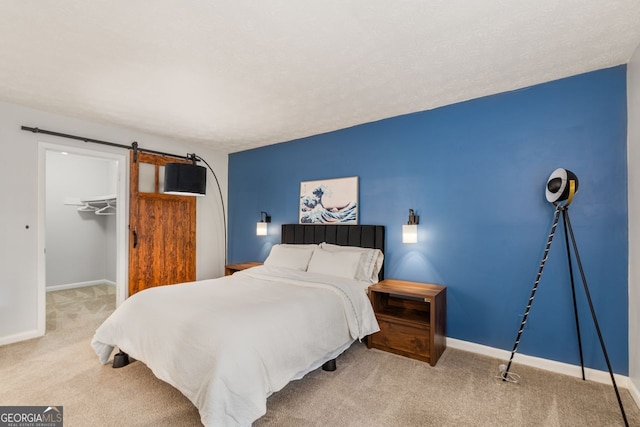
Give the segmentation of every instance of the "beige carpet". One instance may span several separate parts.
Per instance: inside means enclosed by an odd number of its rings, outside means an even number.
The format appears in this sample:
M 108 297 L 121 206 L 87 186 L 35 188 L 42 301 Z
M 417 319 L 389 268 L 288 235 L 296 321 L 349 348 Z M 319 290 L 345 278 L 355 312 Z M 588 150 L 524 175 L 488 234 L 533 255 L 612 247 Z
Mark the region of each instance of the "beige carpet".
M 301 380 L 293 382 L 267 400 L 268 413 L 253 426 L 593 426 L 623 426 L 622 419 L 612 387 L 517 365 L 511 370 L 523 376 L 519 385 L 504 383 L 494 378 L 501 361 L 449 348 L 435 367 L 417 361 L 375 350 L 367 350 L 364 345 L 357 343 L 338 358 L 338 370 L 334 372 L 314 371 Z M 94 330 L 114 308 L 113 287 L 103 285 L 88 288 L 48 293 L 48 334 L 42 338 L 0 347 L 0 405 L 60 405 L 64 407 L 65 426 L 200 426 L 198 412 L 187 399 L 172 387 L 157 378 L 139 361 L 121 369 L 100 365 L 89 344 Z M 640 412 L 626 389 L 620 389 L 630 425 L 640 427 Z

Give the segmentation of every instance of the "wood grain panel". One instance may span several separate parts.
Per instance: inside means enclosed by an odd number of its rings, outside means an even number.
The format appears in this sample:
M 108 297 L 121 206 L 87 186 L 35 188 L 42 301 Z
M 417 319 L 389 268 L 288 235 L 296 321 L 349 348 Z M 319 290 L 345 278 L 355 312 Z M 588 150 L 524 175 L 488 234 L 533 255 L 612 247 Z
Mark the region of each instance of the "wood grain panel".
M 424 361 L 430 362 L 430 335 L 428 325 L 424 325 L 424 328 L 418 328 L 414 326 L 408 326 L 396 321 L 387 321 L 379 318 L 378 321 L 381 331 L 370 336 L 373 346 L 380 349 Z
M 196 251 L 196 197 L 168 195 L 159 192 L 159 166 L 171 162 L 180 162 L 176 159 L 144 153 L 138 153 L 138 162 L 131 162 L 130 203 L 130 224 L 129 295 L 150 287 L 195 281 Z M 155 192 L 151 193 L 138 192 L 139 163 L 150 163 L 155 165 Z

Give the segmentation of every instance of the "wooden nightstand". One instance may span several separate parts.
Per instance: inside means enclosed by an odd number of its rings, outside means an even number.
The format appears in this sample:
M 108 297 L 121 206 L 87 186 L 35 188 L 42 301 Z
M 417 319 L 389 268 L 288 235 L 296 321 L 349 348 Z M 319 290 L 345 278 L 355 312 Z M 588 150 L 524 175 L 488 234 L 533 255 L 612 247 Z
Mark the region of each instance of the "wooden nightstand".
M 367 341 L 369 348 L 376 348 L 430 363 L 434 367 L 446 347 L 446 287 L 437 285 L 388 279 L 373 285 L 368 288 L 369 297 L 381 330 L 377 333 L 370 335 Z
M 227 276 L 231 275 L 236 272 L 239 271 L 245 270 L 245 269 L 261 265 L 263 264 L 259 262 L 246 262 L 244 263 L 231 264 L 225 265 L 225 276 Z

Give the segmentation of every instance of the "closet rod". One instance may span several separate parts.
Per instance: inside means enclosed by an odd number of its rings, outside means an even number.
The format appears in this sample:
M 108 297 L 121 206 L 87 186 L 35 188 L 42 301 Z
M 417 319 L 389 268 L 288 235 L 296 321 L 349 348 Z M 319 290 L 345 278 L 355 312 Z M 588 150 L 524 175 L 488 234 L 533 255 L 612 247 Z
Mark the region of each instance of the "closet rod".
M 84 137 L 62 133 L 41 129 L 35 127 L 21 126 L 21 130 L 30 131 L 34 133 L 39 133 L 72 139 L 99 144 L 133 150 L 135 155 L 137 151 L 178 158 L 182 159 L 193 160 L 186 155 L 178 155 L 154 150 L 139 148 L 137 142 L 135 141 L 129 146 L 121 144 Z

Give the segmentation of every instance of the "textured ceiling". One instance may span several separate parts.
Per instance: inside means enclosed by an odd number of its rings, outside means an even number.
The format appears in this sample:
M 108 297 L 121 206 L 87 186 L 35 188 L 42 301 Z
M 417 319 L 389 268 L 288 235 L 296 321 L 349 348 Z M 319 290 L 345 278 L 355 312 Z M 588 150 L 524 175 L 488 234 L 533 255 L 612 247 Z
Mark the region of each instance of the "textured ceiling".
M 178 139 L 206 144 L 224 152 L 233 152 L 307 136 L 514 89 L 627 62 L 640 42 L 640 0 L 439 0 L 435 1 L 341 0 L 308 1 L 302 0 L 0 0 L 0 100 Z

